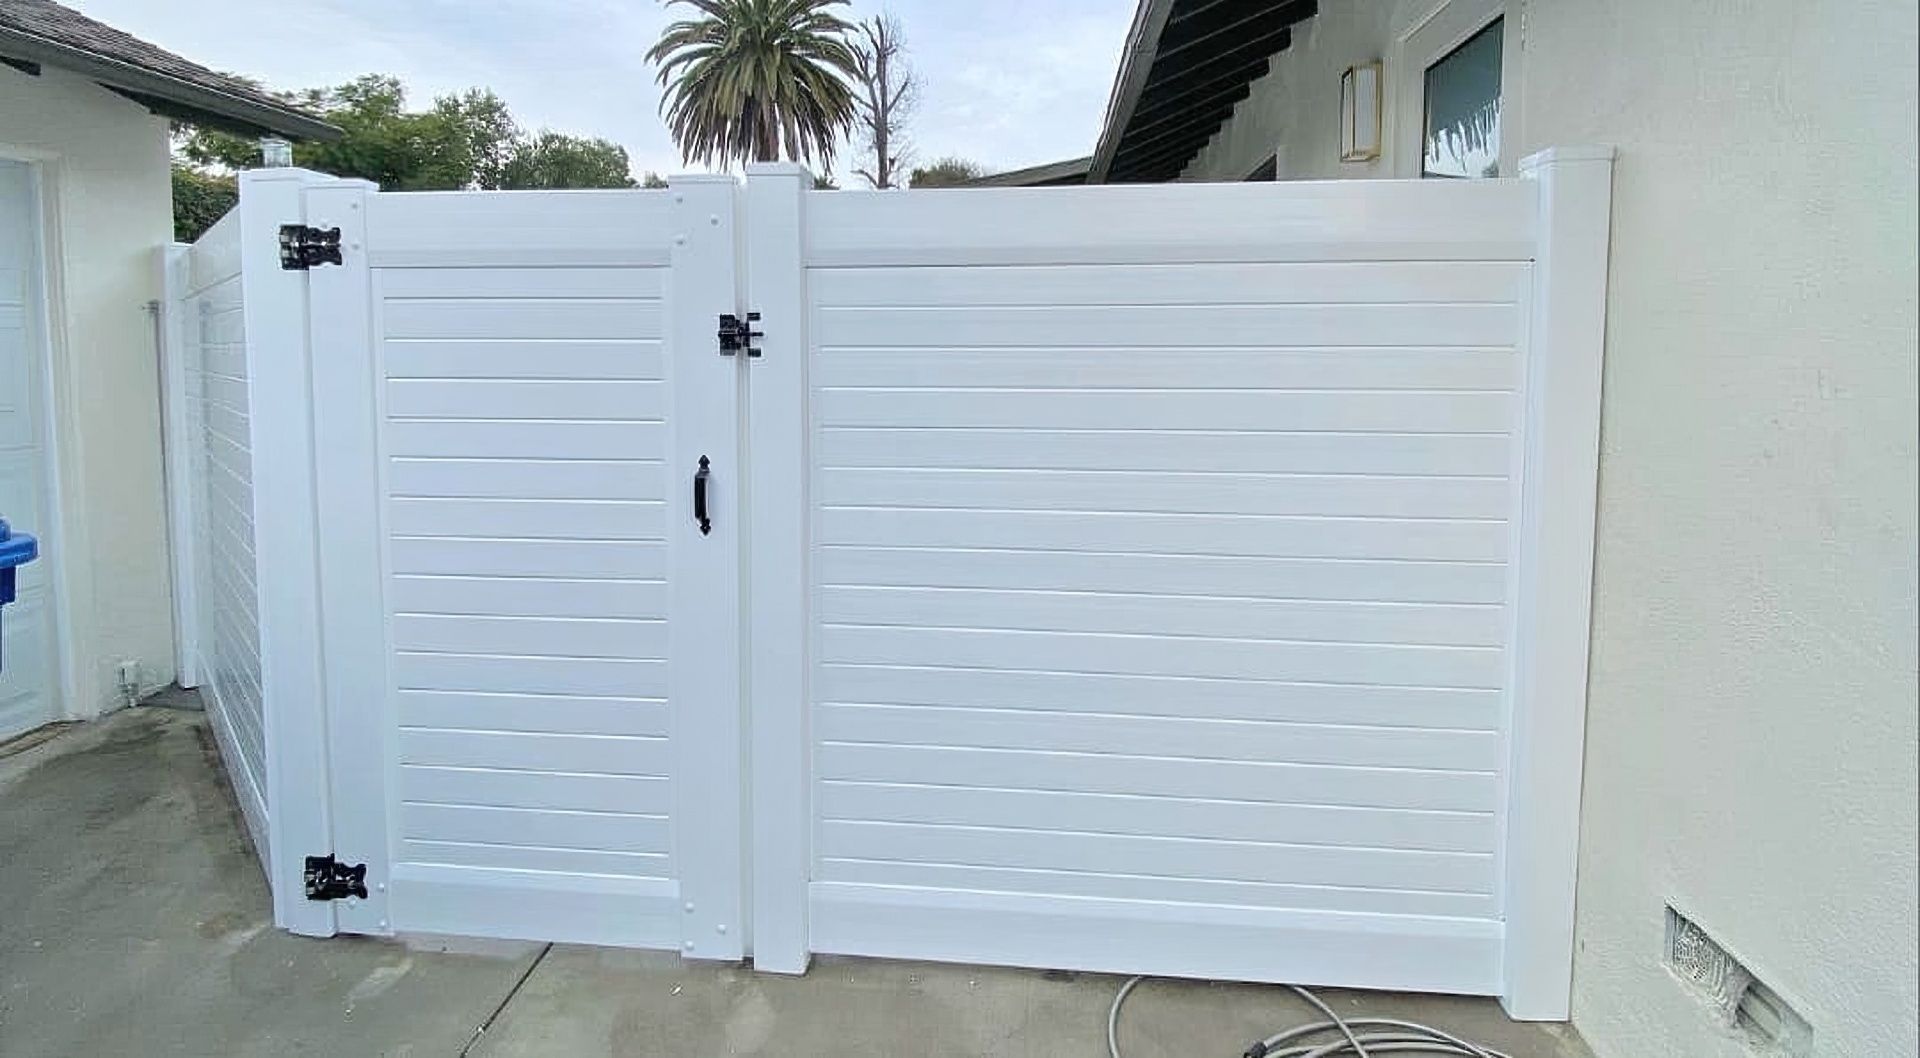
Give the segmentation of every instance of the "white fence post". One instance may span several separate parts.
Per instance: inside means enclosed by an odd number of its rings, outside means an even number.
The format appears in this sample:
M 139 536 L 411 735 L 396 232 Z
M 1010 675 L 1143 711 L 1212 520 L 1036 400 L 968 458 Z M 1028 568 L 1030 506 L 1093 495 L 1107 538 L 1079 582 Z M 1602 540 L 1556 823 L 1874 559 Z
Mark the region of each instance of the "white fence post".
M 368 897 L 336 904 L 336 925 L 343 933 L 389 934 L 387 881 L 390 877 L 387 791 L 389 682 L 378 432 L 380 382 L 373 345 L 371 282 L 366 249 L 367 199 L 375 184 L 344 180 L 308 188 L 304 212 L 312 227 L 341 230 L 342 264 L 320 266 L 307 273 L 308 330 L 317 527 L 316 548 L 324 672 L 325 727 L 333 751 L 326 757 L 331 843 L 323 848 L 344 862 L 367 865 Z
M 804 260 L 805 193 L 812 185 L 807 170 L 792 164 L 749 165 L 747 184 L 747 307 L 761 313 L 763 355 L 749 365 L 748 429 L 750 517 L 748 552 L 752 788 L 754 959 L 758 970 L 804 973 L 810 958 L 808 891 L 812 819 L 809 714 L 808 598 L 809 540 L 808 485 L 810 472 Z
M 334 904 L 304 899 L 304 858 L 328 853 L 331 840 L 316 537 L 317 521 L 305 272 L 281 269 L 278 244 L 279 226 L 304 223 L 303 188 L 330 178 L 295 169 L 245 171 L 239 176 L 243 310 L 250 393 L 250 446 L 254 461 L 253 507 L 270 841 L 269 868 L 276 925 L 300 934 L 323 936 L 336 932 Z
M 160 337 L 163 444 L 173 597 L 177 683 L 188 688 L 200 686 L 199 577 L 195 475 L 198 454 L 204 439 L 194 425 L 189 394 L 189 349 L 197 352 L 198 342 L 189 343 L 184 314 L 189 282 L 189 246 L 175 243 L 160 247 L 157 256 L 162 292 L 158 307 L 157 332 Z
M 1565 1020 L 1569 1014 L 1585 717 L 1613 153 L 1611 148 L 1560 148 L 1523 159 L 1520 173 L 1538 187 L 1538 248 L 1533 269 L 1523 482 L 1511 699 L 1511 744 L 1505 890 L 1504 1007 L 1521 1020 Z

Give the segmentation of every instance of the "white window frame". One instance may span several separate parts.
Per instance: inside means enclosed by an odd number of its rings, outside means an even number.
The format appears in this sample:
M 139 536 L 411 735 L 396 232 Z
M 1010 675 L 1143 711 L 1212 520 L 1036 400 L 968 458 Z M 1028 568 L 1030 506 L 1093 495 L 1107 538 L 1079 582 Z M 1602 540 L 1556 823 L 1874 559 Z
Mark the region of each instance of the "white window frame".
M 1501 81 L 1500 176 L 1516 177 L 1522 124 L 1520 93 L 1523 34 L 1522 5 L 1516 0 L 1443 0 L 1397 30 L 1387 71 L 1392 103 L 1392 136 L 1388 150 L 1393 177 L 1420 178 L 1423 155 L 1425 74 L 1429 68 L 1496 20 L 1504 18 Z

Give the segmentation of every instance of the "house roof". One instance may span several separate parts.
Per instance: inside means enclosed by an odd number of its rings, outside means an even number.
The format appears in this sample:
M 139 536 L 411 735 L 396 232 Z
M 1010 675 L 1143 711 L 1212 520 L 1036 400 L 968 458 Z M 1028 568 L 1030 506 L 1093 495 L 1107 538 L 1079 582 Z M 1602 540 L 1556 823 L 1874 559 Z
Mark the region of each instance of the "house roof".
M 1317 0 L 1140 0 L 1125 46 L 1087 183 L 1169 180 L 1179 174 L 1251 91 L 1251 82 L 1266 74 L 1271 58 L 1290 47 L 1293 25 L 1316 14 Z
M 241 80 L 214 71 L 48 0 L 0 0 L 0 61 L 34 75 L 43 64 L 78 73 L 161 114 L 252 135 L 273 134 L 295 139 L 337 139 L 341 130 L 312 115 L 292 107 Z
M 1072 185 L 1085 184 L 1092 157 L 1083 157 L 982 176 L 968 181 L 962 186 L 977 187 L 1022 187 Z

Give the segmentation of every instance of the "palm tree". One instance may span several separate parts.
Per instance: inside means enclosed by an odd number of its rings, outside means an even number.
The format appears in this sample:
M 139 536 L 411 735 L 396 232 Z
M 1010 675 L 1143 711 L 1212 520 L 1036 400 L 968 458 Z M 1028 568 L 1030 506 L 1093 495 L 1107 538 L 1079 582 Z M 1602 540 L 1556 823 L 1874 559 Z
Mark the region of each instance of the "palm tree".
M 697 8 L 701 16 L 672 23 L 646 55 L 659 66 L 658 81 L 669 88 L 661 109 L 685 158 L 702 164 L 778 160 L 782 155 L 831 167 L 836 140 L 848 129 L 855 112 L 850 83 L 858 77 L 858 58 L 845 39 L 852 26 L 828 11 L 848 0 L 668 0 Z

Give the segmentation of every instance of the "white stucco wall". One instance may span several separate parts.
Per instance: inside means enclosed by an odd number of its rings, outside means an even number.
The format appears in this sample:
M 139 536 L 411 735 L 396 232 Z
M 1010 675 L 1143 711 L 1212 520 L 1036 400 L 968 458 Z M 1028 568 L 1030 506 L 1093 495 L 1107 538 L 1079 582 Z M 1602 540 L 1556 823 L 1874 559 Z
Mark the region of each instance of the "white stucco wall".
M 56 588 L 69 660 L 65 709 L 71 716 L 89 716 L 118 704 L 117 665 L 123 659 L 137 660 L 149 688 L 174 679 L 157 367 L 153 327 L 144 305 L 159 294 L 154 248 L 172 239 L 167 122 L 89 81 L 49 67 L 37 78 L 0 65 L 0 154 L 37 162 L 51 197 L 49 279 L 55 313 L 52 330 L 54 407 L 50 409 L 59 464 L 60 540 L 48 542 L 61 556 Z
M 1813 1021 L 1817 1054 L 1833 1058 L 1916 1054 L 1917 807 L 1916 576 L 1920 356 L 1916 304 L 1916 12 L 1911 0 L 1855 0 L 1818 4 L 1674 4 L 1656 0 L 1533 0 L 1526 6 L 1519 153 L 1549 144 L 1608 143 L 1617 149 L 1574 1003 L 1574 1023 L 1602 1058 L 1731 1058 L 1748 1054 L 1660 967 L 1663 905 L 1677 904 Z M 1325 5 L 1187 176 L 1235 180 L 1285 138 L 1286 176 L 1385 176 L 1392 162 L 1346 167 L 1337 161 L 1338 75 L 1348 64 L 1384 56 L 1403 4 Z

